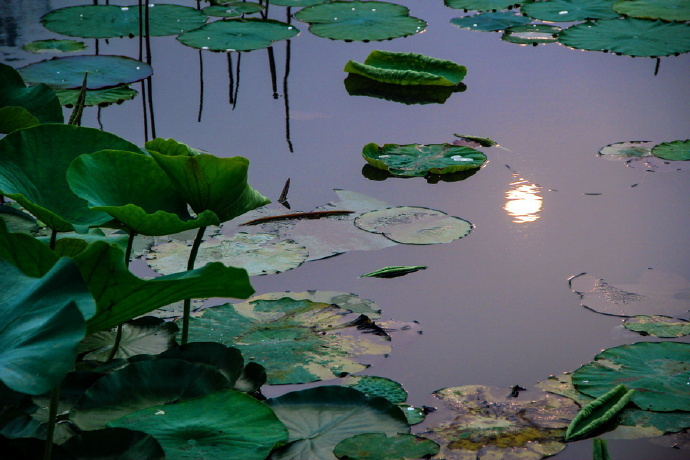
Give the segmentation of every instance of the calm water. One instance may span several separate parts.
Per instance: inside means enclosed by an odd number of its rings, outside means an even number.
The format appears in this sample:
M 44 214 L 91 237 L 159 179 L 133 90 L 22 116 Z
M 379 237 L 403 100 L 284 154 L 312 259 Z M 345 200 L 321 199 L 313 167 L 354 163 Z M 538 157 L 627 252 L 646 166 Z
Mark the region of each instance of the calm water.
M 435 405 L 430 392 L 445 387 L 473 384 L 528 387 L 550 375 L 575 370 L 604 348 L 648 339 L 622 329 L 620 318 L 600 315 L 583 308 L 568 286 L 567 278 L 585 271 L 615 284 L 635 284 L 648 267 L 690 280 L 689 208 L 690 178 L 688 171 L 649 172 L 597 157 L 598 150 L 609 143 L 636 140 L 660 142 L 687 139 L 690 122 L 690 54 L 662 59 L 659 74 L 654 76 L 655 60 L 573 50 L 556 44 L 528 48 L 500 41 L 499 34 L 460 30 L 448 22 L 463 12 L 446 8 L 441 0 L 398 0 L 430 24 L 424 34 L 378 43 L 345 43 L 314 37 L 300 21 L 293 22 L 303 33 L 291 40 L 288 82 L 290 145 L 287 138 L 283 79 L 286 63 L 286 41 L 275 44 L 279 99 L 274 99 L 266 49 L 242 54 L 237 107 L 229 105 L 226 55 L 203 52 L 203 110 L 198 123 L 200 88 L 199 52 L 168 38 L 152 39 L 154 109 L 157 137 L 170 137 L 221 156 L 243 155 L 251 160 L 250 183 L 276 201 L 287 178 L 291 179 L 289 199 L 293 209 L 306 211 L 336 199 L 333 188 L 361 192 L 396 205 L 426 206 L 469 220 L 476 226 L 469 236 L 450 244 L 426 246 L 401 245 L 377 251 L 354 252 L 311 263 L 281 274 L 252 278 L 257 293 L 314 289 L 351 292 L 376 302 L 387 319 L 420 321 L 424 334 L 394 344 L 394 352 L 366 372 L 399 380 L 410 393 L 410 403 Z M 452 95 L 444 105 L 405 105 L 374 98 L 349 96 L 343 84 L 346 60 L 363 61 L 372 49 L 415 52 L 454 61 L 467 67 L 466 91 Z M 452 141 L 455 133 L 490 137 L 509 150 L 486 149 L 490 161 L 481 171 L 464 181 L 429 184 L 423 178 L 371 180 L 362 175 L 361 148 L 368 143 L 439 143 Z M 0 48 L 16 67 L 43 58 L 17 51 L 16 47 L 33 40 L 57 37 L 34 24 L 45 11 L 78 2 L 8 1 L 1 13 L 18 19 L 18 37 L 14 41 L 6 26 Z M 137 143 L 144 144 L 141 98 L 100 111 L 102 128 Z M 642 441 L 609 441 L 613 458 L 681 458 L 683 452 Z M 357 278 L 364 273 L 389 265 L 427 265 L 429 269 L 394 279 Z M 115 39 L 99 43 L 101 54 L 137 55 L 137 40 Z M 558 458 L 589 458 L 591 441 L 571 444 Z M 95 108 L 86 111 L 84 125 L 99 127 Z M 271 7 L 270 17 L 285 21 L 285 7 Z M 269 396 L 285 391 L 284 387 L 265 391 Z

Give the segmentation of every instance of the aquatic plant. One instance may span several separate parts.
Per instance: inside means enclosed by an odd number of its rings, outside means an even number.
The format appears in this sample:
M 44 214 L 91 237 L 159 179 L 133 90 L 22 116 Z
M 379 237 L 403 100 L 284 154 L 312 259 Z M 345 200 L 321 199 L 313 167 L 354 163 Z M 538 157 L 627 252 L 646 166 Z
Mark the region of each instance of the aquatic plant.
M 634 390 L 629 390 L 623 385 L 617 385 L 616 387 L 584 406 L 580 412 L 574 418 L 566 431 L 565 440 L 570 441 L 586 437 L 600 429 L 608 423 L 612 422 L 619 412 L 621 412 L 634 394 Z

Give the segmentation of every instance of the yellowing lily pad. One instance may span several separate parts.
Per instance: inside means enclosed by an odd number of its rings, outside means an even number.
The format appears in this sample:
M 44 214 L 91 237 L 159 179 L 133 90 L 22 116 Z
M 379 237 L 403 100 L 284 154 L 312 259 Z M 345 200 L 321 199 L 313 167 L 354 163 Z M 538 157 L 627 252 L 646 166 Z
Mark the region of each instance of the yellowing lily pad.
M 639 315 L 624 320 L 624 327 L 629 330 L 637 332 L 644 336 L 649 335 L 662 338 L 672 338 L 690 335 L 690 322 L 685 320 L 670 317 L 661 315 Z
M 610 144 L 604 147 L 598 152 L 600 156 L 606 159 L 620 159 L 627 160 L 633 158 L 639 158 L 649 156 L 651 155 L 651 150 L 655 143 L 648 141 L 629 141 Z

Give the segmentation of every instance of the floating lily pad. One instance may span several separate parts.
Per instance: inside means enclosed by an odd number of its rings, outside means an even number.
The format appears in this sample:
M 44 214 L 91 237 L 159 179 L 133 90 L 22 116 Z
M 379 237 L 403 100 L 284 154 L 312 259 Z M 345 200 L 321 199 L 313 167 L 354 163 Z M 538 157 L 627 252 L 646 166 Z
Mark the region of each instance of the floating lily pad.
M 311 290 L 303 292 L 282 292 L 268 293 L 252 297 L 253 301 L 265 300 L 276 301 L 286 298 L 297 300 L 308 300 L 314 302 L 332 304 L 346 310 L 365 315 L 371 319 L 376 319 L 380 317 L 381 311 L 373 301 L 361 298 L 355 294 L 333 291 L 321 291 Z
M 288 438 L 287 430 L 268 406 L 245 394 L 231 390 L 224 390 L 179 403 L 148 408 L 110 423 L 110 427 L 121 427 L 146 432 L 158 439 L 166 454 L 166 458 L 190 460 L 202 458 L 209 459 L 221 459 L 264 460 L 275 446 L 283 444 Z
M 428 439 L 410 434 L 398 434 L 390 436 L 382 433 L 366 433 L 347 438 L 337 444 L 334 450 L 334 454 L 337 458 L 355 460 L 363 460 L 367 459 L 378 460 L 399 460 L 425 458 L 436 454 L 439 450 L 438 444 Z
M 610 144 L 602 148 L 598 153 L 601 156 L 606 159 L 621 159 L 626 160 L 632 158 L 637 158 L 649 156 L 651 155 L 651 150 L 655 143 L 648 141 L 630 141 L 626 142 L 621 142 Z
M 360 277 L 369 277 L 388 278 L 392 278 L 401 276 L 421 270 L 428 268 L 425 266 L 391 266 L 389 267 L 385 267 L 381 269 L 361 275 Z
M 686 161 L 690 160 L 690 140 L 685 140 L 681 141 L 680 140 L 672 142 L 660 144 L 652 148 L 651 153 L 655 156 L 665 160 L 676 161 Z
M 486 162 L 487 158 L 485 154 L 469 147 L 457 146 L 450 144 L 409 144 L 405 145 L 391 144 L 385 144 L 381 147 L 373 142 L 364 146 L 362 156 L 371 166 L 388 171 L 392 174 L 405 177 L 420 177 L 429 174 L 446 174 L 478 168 Z
M 582 409 L 572 421 L 567 430 L 565 438 L 568 442 L 590 436 L 601 430 L 605 425 L 614 421 L 620 411 L 621 412 L 633 396 L 635 390 L 630 390 L 621 384 L 584 406 Z
M 205 50 L 229 52 L 234 51 L 248 51 L 270 47 L 274 42 L 291 38 L 298 34 L 299 30 L 293 26 L 286 23 L 268 19 L 248 18 L 246 19 L 236 19 L 212 22 L 199 28 L 180 35 L 176 38 L 183 44 L 191 47 Z
M 454 86 L 460 83 L 465 76 L 467 71 L 465 67 L 450 61 L 413 53 L 405 53 L 373 50 L 362 64 L 351 60 L 346 63 L 344 70 L 346 72 L 358 74 L 379 82 L 402 85 Z
M 560 43 L 573 48 L 600 51 L 609 51 L 620 54 L 634 56 L 649 56 L 656 57 L 684 53 L 690 51 L 690 23 L 670 22 L 631 18 L 624 19 L 606 19 L 574 25 L 562 31 L 557 38 Z
M 535 45 L 553 43 L 558 41 L 558 35 L 561 31 L 561 27 L 545 24 L 529 24 L 525 25 L 508 27 L 500 38 L 506 42 L 524 45 Z
M 273 5 L 291 7 L 302 7 L 311 6 L 327 2 L 329 0 L 271 0 L 269 4 Z
M 42 61 L 17 69 L 26 82 L 34 84 L 43 83 L 55 89 L 78 89 L 82 87 L 85 73 L 88 73 L 87 89 L 91 90 L 114 87 L 139 81 L 152 75 L 153 71 L 151 66 L 143 62 L 123 56 L 95 55 L 84 55 L 55 58 Z
M 511 389 L 471 385 L 444 389 L 434 392 L 435 396 L 447 404 L 452 411 L 451 420 L 429 428 L 426 432 L 420 434 L 437 442 L 442 446 L 439 455 L 443 458 L 514 458 L 537 459 L 558 453 L 566 447 L 563 441 L 566 429 L 579 410 L 579 406 L 575 402 L 568 398 L 547 393 L 521 392 L 517 398 L 508 397 Z
M 408 394 L 401 384 L 393 380 L 383 377 L 367 375 L 353 375 L 345 378 L 342 383 L 343 385 L 360 391 L 370 397 L 382 397 L 397 405 L 404 403 L 407 399 Z
M 86 49 L 86 45 L 84 42 L 72 40 L 67 40 L 49 39 L 47 40 L 40 40 L 29 43 L 22 46 L 22 49 L 34 53 L 56 53 L 80 51 Z
M 291 392 L 276 398 L 269 399 L 266 404 L 273 409 L 278 417 L 286 426 L 290 436 L 287 445 L 274 452 L 272 456 L 275 460 L 302 458 L 317 458 L 321 460 L 336 459 L 333 450 L 338 443 L 355 435 L 374 432 L 394 434 L 399 433 L 409 433 L 409 427 L 404 416 L 398 407 L 383 398 L 370 398 L 355 389 L 336 386 L 323 386 L 305 390 Z
M 336 376 L 360 371 L 368 367 L 358 362 L 362 356 L 390 353 L 390 337 L 365 316 L 341 308 L 335 305 L 305 300 L 294 300 L 287 297 L 279 300 L 252 300 L 234 305 L 230 304 L 204 309 L 199 316 L 190 318 L 190 336 L 196 341 L 214 341 L 239 348 L 247 359 L 261 363 L 266 368 L 269 384 L 303 383 L 331 379 Z
M 581 21 L 587 19 L 610 19 L 619 17 L 621 15 L 613 10 L 612 6 L 616 0 L 551 0 L 542 2 L 527 3 L 523 5 L 521 11 L 529 17 L 545 21 L 560 22 L 564 22 Z
M 426 27 L 427 23 L 421 19 L 409 16 L 409 9 L 404 6 L 392 3 L 372 1 L 336 1 L 329 3 L 325 3 L 304 8 L 295 14 L 296 19 L 310 24 L 309 31 L 318 36 L 331 39 L 350 41 L 377 41 L 409 36 L 423 31 Z
M 684 0 L 627 0 L 623 1 L 616 1 L 613 6 L 614 10 L 621 14 L 635 18 L 656 19 L 660 19 L 668 21 L 690 21 L 690 4 Z
M 431 209 L 418 207 L 395 207 L 369 212 L 361 215 L 355 219 L 355 225 L 360 229 L 375 233 L 381 233 L 388 238 L 401 244 L 434 244 L 447 243 L 466 236 L 471 230 L 473 224 L 457 217 L 449 216 L 443 212 Z
M 348 74 L 344 81 L 345 88 L 350 96 L 367 96 L 410 105 L 415 104 L 443 104 L 453 93 L 466 91 L 467 87 L 462 83 L 455 86 L 440 86 L 410 85 L 405 86 L 394 84 L 383 83 L 355 74 Z
M 659 315 L 638 315 L 625 320 L 623 324 L 626 329 L 640 333 L 642 335 L 649 335 L 661 338 L 672 338 L 690 335 L 690 322 L 680 319 Z
M 220 17 L 238 17 L 244 14 L 251 14 L 263 11 L 265 7 L 258 3 L 237 1 L 215 6 L 210 6 L 203 9 L 203 13 L 209 16 Z M 271 2 L 271 6 L 275 3 Z
M 139 93 L 127 85 L 116 86 L 116 87 L 97 90 L 86 90 L 85 97 L 84 106 L 96 106 L 104 107 L 113 104 L 120 104 L 125 101 L 133 99 Z M 81 90 L 60 89 L 55 90 L 61 104 L 69 108 L 76 105 Z
M 576 390 L 572 382 L 572 373 L 567 372 L 556 376 L 555 374 L 543 381 L 538 382 L 535 387 L 541 390 L 570 398 L 577 402 L 580 406 L 584 406 L 595 399 Z
M 459 9 L 483 11 L 500 10 L 509 8 L 515 4 L 514 0 L 444 0 L 445 5 L 450 8 Z
M 464 28 L 481 31 L 493 31 L 504 30 L 509 27 L 527 24 L 531 22 L 531 18 L 507 11 L 499 11 L 495 12 L 486 12 L 474 15 L 450 19 L 451 24 Z
M 593 362 L 581 367 L 573 373 L 572 381 L 577 390 L 591 396 L 598 397 L 609 391 L 614 386 L 624 381 L 627 388 L 637 390 L 631 399 L 633 403 L 644 410 L 665 411 L 683 410 L 690 411 L 690 394 L 687 390 L 687 383 L 690 378 L 690 344 L 674 342 L 641 342 L 633 344 L 610 348 L 596 355 Z
M 481 137 L 469 135 L 464 135 L 455 133 L 454 136 L 460 138 L 452 143 L 455 145 L 462 145 L 467 146 L 472 148 L 485 147 L 489 147 L 498 146 L 498 143 L 489 138 L 485 137 Z
M 139 6 L 135 4 L 130 6 L 98 5 L 73 6 L 54 10 L 45 15 L 41 19 L 42 24 L 48 29 L 59 34 L 76 37 L 91 38 L 107 38 L 127 36 L 133 37 L 140 34 Z M 206 23 L 208 17 L 203 13 L 195 8 L 170 4 L 148 4 L 148 30 L 150 36 L 157 36 L 176 35 L 188 30 L 196 29 Z

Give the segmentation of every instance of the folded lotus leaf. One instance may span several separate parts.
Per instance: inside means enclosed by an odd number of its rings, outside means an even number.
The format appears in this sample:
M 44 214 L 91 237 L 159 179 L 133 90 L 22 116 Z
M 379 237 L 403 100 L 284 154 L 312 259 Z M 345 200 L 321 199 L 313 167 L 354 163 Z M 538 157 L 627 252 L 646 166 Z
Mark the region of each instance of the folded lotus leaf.
M 562 22 L 581 21 L 587 19 L 611 19 L 621 16 L 611 7 L 616 0 L 550 0 L 545 2 L 525 3 L 522 7 L 521 12 L 529 17 L 545 21 Z
M 235 19 L 212 22 L 196 29 L 181 34 L 176 38 L 184 45 L 199 49 L 224 52 L 241 51 L 248 51 L 266 48 L 272 45 L 276 41 L 289 39 L 297 35 L 300 31 L 295 27 L 286 23 L 269 19 L 248 18 L 244 19 Z
M 608 451 L 607 440 L 603 439 L 593 439 L 593 460 L 611 460 L 611 457 Z
M 612 422 L 619 412 L 621 412 L 633 396 L 634 390 L 628 390 L 625 386 L 621 384 L 584 406 L 582 409 L 572 421 L 566 432 L 565 439 L 567 442 L 586 437 L 601 429 L 608 423 Z
M 360 277 L 369 277 L 388 278 L 392 278 L 402 276 L 416 271 L 423 270 L 427 268 L 426 266 L 388 266 L 390 267 L 385 267 L 378 270 L 361 275 Z
M 626 0 L 622 1 L 618 0 L 613 5 L 613 9 L 617 12 L 624 15 L 636 18 L 655 19 L 660 19 L 668 21 L 690 21 L 690 4 L 685 0 Z

